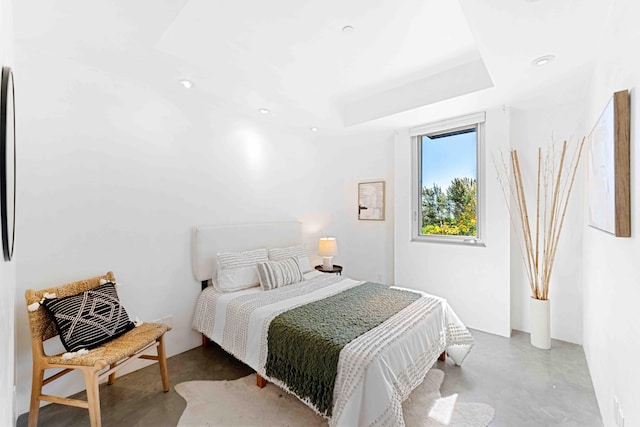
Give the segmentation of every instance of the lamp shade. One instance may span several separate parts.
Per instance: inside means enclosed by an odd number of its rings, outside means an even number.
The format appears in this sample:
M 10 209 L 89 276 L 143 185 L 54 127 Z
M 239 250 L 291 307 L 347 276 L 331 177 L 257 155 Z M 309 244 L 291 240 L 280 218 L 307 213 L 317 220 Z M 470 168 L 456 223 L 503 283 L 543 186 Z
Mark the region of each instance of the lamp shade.
M 336 238 L 332 237 L 327 237 L 323 238 L 320 238 L 318 248 L 318 255 L 322 257 L 330 257 L 338 255 L 338 250 Z

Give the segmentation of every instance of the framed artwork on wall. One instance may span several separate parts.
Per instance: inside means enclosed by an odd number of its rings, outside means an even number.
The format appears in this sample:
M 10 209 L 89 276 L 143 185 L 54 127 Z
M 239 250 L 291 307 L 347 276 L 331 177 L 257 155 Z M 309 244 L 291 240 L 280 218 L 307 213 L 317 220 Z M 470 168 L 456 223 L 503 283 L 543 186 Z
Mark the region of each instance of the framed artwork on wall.
M 376 181 L 374 182 L 362 182 L 358 184 L 358 220 L 365 220 L 384 221 L 385 217 L 385 181 Z
M 13 254 L 15 231 L 15 210 L 16 176 L 15 132 L 14 101 L 14 94 L 13 75 L 10 67 L 3 67 L 0 82 L 0 182 L 2 245 L 5 261 L 11 261 Z
M 588 140 L 589 148 L 587 188 L 588 194 L 588 225 L 618 237 L 631 237 L 630 219 L 630 104 L 628 90 L 614 93 L 590 134 Z

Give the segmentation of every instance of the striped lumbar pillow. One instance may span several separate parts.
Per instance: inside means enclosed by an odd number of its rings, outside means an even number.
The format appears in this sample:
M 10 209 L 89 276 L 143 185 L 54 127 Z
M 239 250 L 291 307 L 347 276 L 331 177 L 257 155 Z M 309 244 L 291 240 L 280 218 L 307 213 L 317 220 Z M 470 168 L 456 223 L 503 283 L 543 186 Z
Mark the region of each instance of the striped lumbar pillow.
M 268 261 L 267 250 L 263 248 L 239 253 L 231 252 L 222 252 L 217 254 L 218 269 L 213 281 L 214 287 L 221 292 L 230 292 L 250 288 L 259 285 L 259 280 L 256 265 L 260 262 Z
M 278 261 L 270 261 L 258 263 L 257 268 L 261 289 L 265 291 L 301 282 L 304 278 L 299 265 L 298 259 L 294 257 Z
M 268 253 L 269 260 L 278 261 L 293 257 L 297 258 L 299 263 L 300 269 L 302 273 L 306 273 L 312 270 L 306 249 L 303 244 L 282 248 L 269 248 Z

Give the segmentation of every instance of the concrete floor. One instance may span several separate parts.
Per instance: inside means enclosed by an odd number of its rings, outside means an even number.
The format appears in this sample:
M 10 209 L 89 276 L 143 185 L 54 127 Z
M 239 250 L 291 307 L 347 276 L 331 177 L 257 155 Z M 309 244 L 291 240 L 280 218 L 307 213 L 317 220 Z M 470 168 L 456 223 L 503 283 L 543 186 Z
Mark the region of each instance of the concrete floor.
M 441 392 L 444 397 L 457 392 L 459 401 L 488 403 L 494 407 L 496 414 L 491 426 L 519 427 L 536 426 L 603 426 L 587 367 L 582 347 L 554 340 L 550 351 L 539 350 L 529 345 L 529 334 L 514 331 L 510 339 L 472 330 L 476 345 L 461 367 L 454 366 L 451 361 L 437 362 L 437 367 L 446 373 Z M 114 385 L 100 387 L 102 426 L 175 426 L 186 405 L 173 388 L 167 393 L 162 392 L 159 371 L 155 364 L 117 379 Z M 213 344 L 206 348 L 196 348 L 170 358 L 168 362 L 171 386 L 184 381 L 234 379 L 250 374 L 252 370 Z M 40 409 L 39 426 L 89 426 L 87 410 L 52 404 Z M 28 414 L 22 414 L 17 421 L 17 427 L 27 426 Z M 76 398 L 85 398 L 84 393 L 79 393 Z

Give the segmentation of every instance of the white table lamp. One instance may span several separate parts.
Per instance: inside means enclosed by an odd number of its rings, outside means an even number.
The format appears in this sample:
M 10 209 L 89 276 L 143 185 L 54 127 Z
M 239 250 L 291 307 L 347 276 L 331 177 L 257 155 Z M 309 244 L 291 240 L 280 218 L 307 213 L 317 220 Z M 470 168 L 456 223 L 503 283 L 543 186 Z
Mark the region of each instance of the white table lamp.
M 325 237 L 319 239 L 318 253 L 323 259 L 323 270 L 332 270 L 333 268 L 332 257 L 338 255 L 338 250 L 336 238 L 332 237 Z

